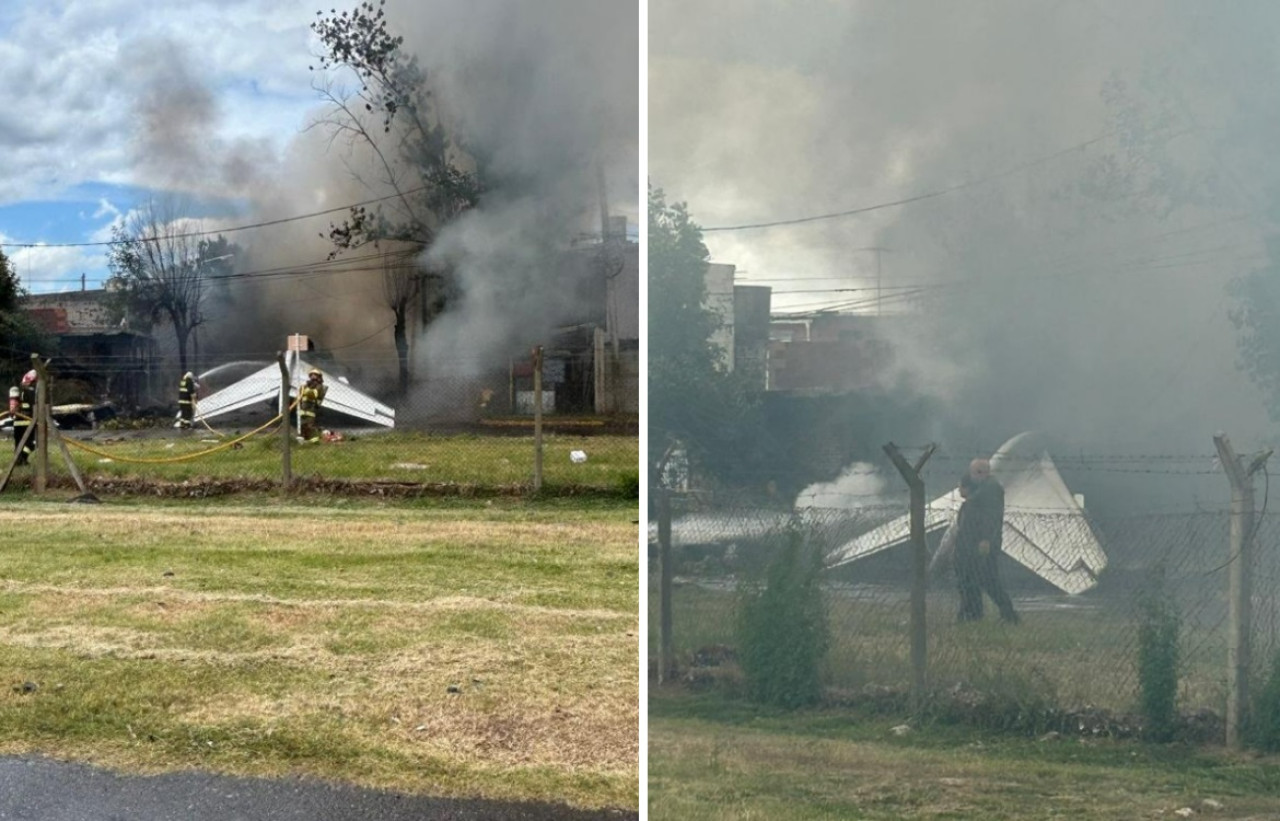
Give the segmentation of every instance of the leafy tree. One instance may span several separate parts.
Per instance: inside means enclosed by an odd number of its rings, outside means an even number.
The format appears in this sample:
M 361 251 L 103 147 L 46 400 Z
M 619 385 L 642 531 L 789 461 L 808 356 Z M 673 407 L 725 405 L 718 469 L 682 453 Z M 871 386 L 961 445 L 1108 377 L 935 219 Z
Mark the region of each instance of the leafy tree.
M 10 259 L 0 249 L 0 346 L 19 359 L 19 371 L 25 371 L 27 367 L 26 355 L 31 352 L 49 350 L 50 342 L 21 307 L 21 301 L 27 294 Z
M 768 457 L 762 443 L 759 404 L 745 380 L 725 370 L 723 349 L 710 338 L 721 325 L 719 318 L 706 307 L 705 275 L 709 256 L 699 228 L 693 221 L 684 203 L 668 204 L 662 189 L 649 187 L 648 383 L 649 387 L 650 463 L 657 466 L 674 441 L 684 445 L 691 460 L 723 480 L 732 481 L 752 472 L 755 463 Z
M 179 216 L 174 203 L 151 200 L 114 227 L 108 262 L 112 275 L 108 281 L 109 305 L 116 317 L 125 319 L 146 331 L 163 318 L 172 326 L 178 346 L 179 367 L 183 372 L 189 369 L 188 347 L 193 331 L 205 321 L 200 311 L 211 277 L 226 277 L 234 268 L 235 246 L 220 236 L 214 239 L 196 236 L 198 229 L 194 223 Z
M 373 172 L 358 179 L 375 192 L 391 191 L 391 198 L 372 207 L 351 207 L 346 220 L 330 226 L 328 237 L 334 248 L 329 258 L 365 245 L 407 244 L 421 252 L 431 246 L 442 227 L 475 206 L 484 190 L 476 160 L 451 138 L 433 108 L 427 73 L 404 47 L 404 38 L 391 32 L 384 9 L 385 1 L 362 3 L 350 11 L 320 13 L 311 27 L 323 48 L 318 56 L 317 89 L 329 104 L 329 112 L 319 123 L 352 150 L 361 149 L 373 157 Z M 413 304 L 419 303 L 419 321 L 424 328 L 442 312 L 453 287 L 445 273 L 423 271 L 409 264 L 387 263 L 383 271 L 384 301 L 393 313 L 400 391 L 406 393 L 412 372 L 408 352 L 408 322 Z M 355 87 L 343 81 L 354 79 Z
M 362 146 L 372 154 L 378 178 L 360 180 L 374 189 L 391 191 L 393 198 L 370 208 L 354 207 L 343 222 L 332 226 L 329 235 L 336 253 L 385 239 L 410 242 L 429 247 L 441 227 L 475 205 L 484 189 L 474 158 L 462 151 L 449 136 L 431 104 L 427 74 L 415 56 L 404 52 L 404 38 L 390 32 L 382 1 L 362 3 L 351 11 L 321 13 L 311 27 L 322 47 L 318 66 L 310 67 L 319 73 L 317 88 L 330 105 L 330 112 L 320 123 L 350 147 Z M 354 78 L 358 88 L 344 84 L 343 77 Z

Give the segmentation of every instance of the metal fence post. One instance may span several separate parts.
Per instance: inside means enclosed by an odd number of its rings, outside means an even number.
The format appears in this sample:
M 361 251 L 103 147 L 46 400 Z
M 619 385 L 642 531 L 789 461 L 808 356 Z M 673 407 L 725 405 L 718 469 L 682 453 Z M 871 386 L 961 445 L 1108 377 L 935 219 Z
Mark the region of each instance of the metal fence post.
M 1228 617 L 1226 740 L 1228 748 L 1239 749 L 1243 744 L 1242 732 L 1248 707 L 1248 683 L 1250 660 L 1252 540 L 1254 533 L 1254 492 L 1252 477 L 1271 454 L 1270 450 L 1257 454 L 1247 468 L 1239 460 L 1226 436 L 1220 433 L 1213 437 L 1220 461 L 1227 475 L 1232 491 L 1228 569 L 1229 588 Z
M 912 547 L 911 636 L 911 661 L 912 665 L 911 710 L 917 714 L 923 705 L 927 681 L 927 646 L 926 613 L 927 574 L 928 558 L 924 526 L 925 490 L 924 483 L 919 474 L 937 446 L 930 444 L 913 467 L 906 461 L 895 444 L 890 442 L 883 448 L 910 488 L 910 530 Z

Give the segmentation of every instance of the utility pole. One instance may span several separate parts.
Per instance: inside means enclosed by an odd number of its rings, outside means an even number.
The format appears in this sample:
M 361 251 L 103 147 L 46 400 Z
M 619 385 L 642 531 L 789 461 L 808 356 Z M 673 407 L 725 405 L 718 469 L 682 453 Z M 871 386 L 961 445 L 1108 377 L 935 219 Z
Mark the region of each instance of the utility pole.
M 875 258 L 876 298 L 876 315 L 881 317 L 883 304 L 882 281 L 882 253 L 890 251 L 890 249 L 878 246 L 868 246 L 870 247 L 855 248 L 854 251 L 865 251 L 874 252 Z
M 1273 450 L 1269 449 L 1254 456 L 1247 467 L 1237 456 L 1225 434 L 1219 433 L 1213 437 L 1220 461 L 1227 475 L 1232 491 L 1228 565 L 1229 592 L 1228 617 L 1226 743 L 1229 748 L 1238 749 L 1243 745 L 1242 733 L 1248 702 L 1248 683 L 1250 660 L 1252 543 L 1256 530 L 1255 525 L 1253 475 L 1264 466 Z
M 909 486 L 910 494 L 910 529 L 912 549 L 911 631 L 911 656 L 913 675 L 911 690 L 911 711 L 918 715 L 922 709 L 927 681 L 927 648 L 926 615 L 927 573 L 928 560 L 924 521 L 925 505 L 925 488 L 920 472 L 936 449 L 936 444 L 930 444 L 914 465 L 909 464 L 894 443 L 890 442 L 882 447 Z

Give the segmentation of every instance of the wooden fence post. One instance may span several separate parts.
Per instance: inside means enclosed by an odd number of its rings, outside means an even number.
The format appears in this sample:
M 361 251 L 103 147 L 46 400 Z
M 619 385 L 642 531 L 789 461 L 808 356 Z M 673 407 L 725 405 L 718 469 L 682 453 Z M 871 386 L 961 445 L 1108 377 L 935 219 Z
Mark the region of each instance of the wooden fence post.
M 283 352 L 278 352 L 276 361 L 280 369 L 282 378 L 280 400 L 281 418 L 282 456 L 282 476 L 283 488 L 287 492 L 291 489 L 292 481 L 291 449 L 293 432 L 288 418 L 290 402 L 289 392 L 290 384 L 290 376 Z
M 533 348 L 533 384 L 534 420 L 534 465 L 533 488 L 535 493 L 541 490 L 543 479 L 543 442 L 542 419 L 542 381 L 543 347 L 540 345 Z

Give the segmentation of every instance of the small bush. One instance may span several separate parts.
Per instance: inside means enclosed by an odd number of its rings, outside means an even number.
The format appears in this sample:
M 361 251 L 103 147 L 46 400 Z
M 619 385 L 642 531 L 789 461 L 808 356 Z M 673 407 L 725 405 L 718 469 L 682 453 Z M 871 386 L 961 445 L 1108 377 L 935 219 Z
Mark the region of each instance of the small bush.
M 1139 600 L 1138 651 L 1138 670 L 1140 690 L 1140 707 L 1146 739 L 1158 742 L 1170 741 L 1177 735 L 1178 725 L 1176 703 L 1180 661 L 1179 648 L 1180 619 L 1173 601 L 1165 590 L 1162 569 L 1153 574 L 1153 583 Z
M 821 699 L 821 666 L 830 642 L 824 597 L 820 582 L 823 568 L 822 551 L 797 527 L 792 527 L 766 569 L 764 583 L 747 586 L 741 604 L 738 637 L 739 658 L 749 696 L 756 701 L 790 709 L 815 703 Z
M 1255 696 L 1252 717 L 1247 735 L 1250 745 L 1267 752 L 1280 752 L 1280 651 L 1273 658 L 1268 678 Z
M 640 480 L 638 471 L 630 471 L 622 474 L 616 480 L 615 487 L 624 498 L 631 499 L 639 499 L 639 492 Z

